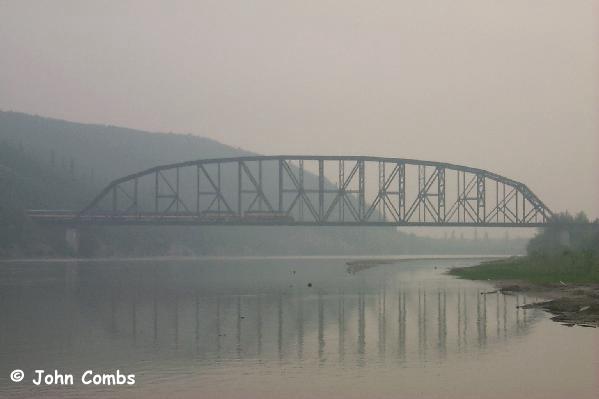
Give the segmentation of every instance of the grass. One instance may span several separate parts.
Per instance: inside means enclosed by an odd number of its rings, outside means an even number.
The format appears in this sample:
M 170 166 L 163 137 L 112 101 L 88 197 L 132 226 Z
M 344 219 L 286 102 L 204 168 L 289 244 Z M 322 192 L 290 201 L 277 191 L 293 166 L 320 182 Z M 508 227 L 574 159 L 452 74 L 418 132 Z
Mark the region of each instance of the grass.
M 565 251 L 559 254 L 518 257 L 487 262 L 473 267 L 453 268 L 449 273 L 459 277 L 474 280 L 518 280 L 538 284 L 559 284 L 560 282 L 578 284 L 599 283 L 599 258 L 591 252 L 587 251 L 574 252 L 570 251 Z

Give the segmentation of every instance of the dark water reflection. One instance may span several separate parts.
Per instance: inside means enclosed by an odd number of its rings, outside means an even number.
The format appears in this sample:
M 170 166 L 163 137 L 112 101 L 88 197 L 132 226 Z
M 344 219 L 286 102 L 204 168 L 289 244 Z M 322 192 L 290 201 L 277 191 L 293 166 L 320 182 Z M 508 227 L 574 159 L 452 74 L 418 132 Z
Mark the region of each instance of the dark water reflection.
M 0 393 L 17 396 L 44 393 L 60 396 L 99 394 L 115 391 L 76 386 L 58 391 L 52 387 L 33 387 L 29 384 L 14 385 L 6 378 L 13 368 L 22 368 L 28 376 L 36 369 L 61 369 L 76 374 L 86 369 L 111 370 L 118 368 L 137 375 L 137 386 L 119 392 L 132 394 L 158 383 L 168 383 L 185 392 L 189 385 L 185 378 L 204 378 L 216 393 L 219 386 L 229 384 L 235 373 L 229 369 L 245 364 L 269 367 L 301 367 L 304 373 L 317 375 L 329 370 L 417 367 L 431 363 L 451 364 L 461 358 L 498 351 L 530 333 L 537 322 L 546 319 L 541 311 L 518 309 L 518 305 L 536 300 L 525 295 L 480 294 L 491 289 L 487 284 L 457 280 L 442 274 L 445 268 L 468 261 L 413 261 L 373 268 L 354 275 L 347 274 L 343 260 L 266 260 L 217 261 L 15 264 L 2 266 L 0 302 Z M 207 377 L 215 368 L 223 371 L 214 380 Z

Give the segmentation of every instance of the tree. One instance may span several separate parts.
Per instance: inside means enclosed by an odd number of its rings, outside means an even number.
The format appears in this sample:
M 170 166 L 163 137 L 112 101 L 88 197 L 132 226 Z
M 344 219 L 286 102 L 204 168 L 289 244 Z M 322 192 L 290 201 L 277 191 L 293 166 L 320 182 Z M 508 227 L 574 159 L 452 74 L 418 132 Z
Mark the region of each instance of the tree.
M 578 251 L 584 251 L 597 253 L 599 250 L 599 223 L 590 223 L 588 217 L 584 212 L 580 212 L 574 217 L 567 212 L 555 214 L 547 226 L 541 229 L 537 235 L 531 239 L 527 247 L 527 252 L 531 255 L 549 255 L 571 250 Z

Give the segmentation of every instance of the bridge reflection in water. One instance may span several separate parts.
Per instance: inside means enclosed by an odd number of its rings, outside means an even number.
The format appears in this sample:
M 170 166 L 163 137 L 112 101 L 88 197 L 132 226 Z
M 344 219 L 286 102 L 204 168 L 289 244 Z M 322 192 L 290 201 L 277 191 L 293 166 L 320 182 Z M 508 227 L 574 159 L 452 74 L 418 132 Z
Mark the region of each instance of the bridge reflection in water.
M 473 288 L 449 293 L 445 290 L 407 289 L 402 291 L 376 295 L 358 294 L 308 294 L 300 291 L 290 295 L 255 295 L 204 297 L 190 294 L 165 295 L 157 292 L 150 302 L 145 296 L 132 297 L 116 291 L 111 292 L 111 332 L 120 336 L 128 336 L 133 342 L 165 346 L 170 341 L 175 348 L 195 353 L 199 356 L 223 359 L 261 358 L 268 359 L 303 359 L 317 357 L 320 362 L 335 361 L 344 362 L 350 357 L 358 363 L 389 357 L 405 360 L 416 357 L 420 360 L 442 358 L 453 353 L 474 350 L 506 340 L 511 336 L 523 334 L 534 319 L 527 314 L 531 310 L 518 309 L 516 305 L 527 303 L 527 295 L 510 296 L 501 294 L 481 295 L 481 290 Z
M 328 266 L 329 274 L 311 288 L 302 280 L 301 269 L 293 276 L 293 267 L 280 267 L 279 274 L 259 287 L 243 283 L 243 276 L 218 277 L 228 281 L 220 293 L 210 288 L 212 277 L 189 266 L 183 274 L 170 268 L 145 266 L 106 268 L 82 264 L 77 278 L 73 279 L 73 266 L 64 266 L 68 279 L 46 290 L 43 307 L 26 285 L 5 287 L 2 300 L 2 337 L 5 342 L 27 342 L 30 347 L 22 350 L 38 362 L 51 345 L 49 361 L 58 352 L 80 352 L 87 337 L 95 337 L 92 347 L 124 362 L 152 359 L 187 359 L 196 361 L 219 362 L 246 360 L 269 362 L 335 364 L 361 366 L 399 362 L 443 361 L 449 357 L 502 345 L 512 337 L 525 334 L 541 313 L 537 311 L 520 309 L 516 306 L 532 301 L 525 295 L 482 294 L 487 285 L 450 279 L 429 267 L 425 270 L 415 263 L 400 273 L 395 265 L 365 271 L 349 277 L 341 265 Z M 48 333 L 53 339 L 40 339 Z M 335 274 L 339 283 L 332 282 Z

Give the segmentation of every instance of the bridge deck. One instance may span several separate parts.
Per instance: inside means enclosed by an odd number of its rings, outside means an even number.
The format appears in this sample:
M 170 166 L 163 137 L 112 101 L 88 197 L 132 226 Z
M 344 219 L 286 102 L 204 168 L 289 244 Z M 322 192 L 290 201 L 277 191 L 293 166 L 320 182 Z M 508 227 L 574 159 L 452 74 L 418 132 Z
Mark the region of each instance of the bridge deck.
M 366 221 L 346 221 L 342 222 L 336 221 L 319 222 L 309 221 L 298 221 L 291 218 L 271 219 L 246 218 L 232 217 L 220 219 L 210 218 L 195 214 L 171 214 L 167 215 L 161 214 L 138 214 L 114 215 L 110 214 L 80 215 L 76 212 L 30 210 L 28 214 L 29 218 L 38 224 L 51 225 L 78 226 L 87 225 L 161 225 L 198 226 L 299 226 L 376 226 L 399 227 L 403 226 L 424 227 L 544 227 L 547 223 L 499 223 L 447 222 L 441 223 L 433 221 L 427 222 Z

